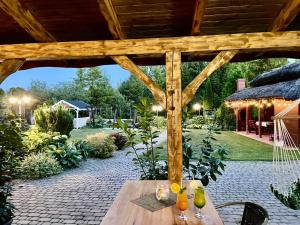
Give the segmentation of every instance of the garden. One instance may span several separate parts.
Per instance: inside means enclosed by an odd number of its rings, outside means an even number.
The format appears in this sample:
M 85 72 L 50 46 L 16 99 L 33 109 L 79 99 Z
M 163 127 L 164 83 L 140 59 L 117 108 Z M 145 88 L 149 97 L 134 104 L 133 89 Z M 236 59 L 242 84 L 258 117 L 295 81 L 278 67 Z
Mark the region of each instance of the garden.
M 114 157 L 117 151 L 122 152 L 134 165 L 140 180 L 168 180 L 168 154 L 166 137 L 158 142 L 159 137 L 166 131 L 167 123 L 165 113 L 157 104 L 149 92 L 132 76 L 126 81 L 121 84 L 118 90 L 114 90 L 108 83 L 101 71 L 96 68 L 84 70 L 78 70 L 77 77 L 71 84 L 64 84 L 55 89 L 49 88 L 38 82 L 34 82 L 29 91 L 14 89 L 10 90 L 2 99 L 0 115 L 0 185 L 1 189 L 0 208 L 0 221 L 7 221 L 12 218 L 16 208 L 10 201 L 13 184 L 20 181 L 41 179 L 57 175 L 89 163 L 89 158 L 100 162 Z M 247 68 L 243 63 L 238 65 L 225 67 L 224 71 L 218 71 L 196 94 L 196 100 L 183 109 L 183 163 L 182 161 L 184 179 L 190 179 L 200 180 L 205 187 L 220 178 L 226 171 L 226 165 L 231 161 L 272 161 L 272 146 L 240 135 L 234 132 L 235 124 L 234 112 L 223 103 L 224 98 L 235 90 L 233 85 L 241 70 Z M 60 98 L 67 98 L 75 92 L 76 98 L 87 101 L 91 105 L 90 118 L 86 126 L 80 129 L 74 129 L 74 113 L 62 106 L 51 107 Z M 17 115 L 14 108 L 6 103 L 9 96 L 21 96 L 30 93 L 38 101 L 32 105 L 34 124 L 30 126 L 26 113 Z M 184 84 L 191 78 L 193 71 L 205 66 L 201 63 L 191 63 L 187 66 L 183 65 Z M 153 79 L 163 85 L 164 67 L 152 67 L 151 71 Z M 268 67 L 272 67 L 284 62 L 274 60 Z M 226 82 L 220 78 L 225 74 L 229 78 Z M 248 71 L 247 76 L 253 76 L 254 71 Z M 144 95 L 139 96 L 137 90 Z M 76 92 L 76 88 L 82 90 Z

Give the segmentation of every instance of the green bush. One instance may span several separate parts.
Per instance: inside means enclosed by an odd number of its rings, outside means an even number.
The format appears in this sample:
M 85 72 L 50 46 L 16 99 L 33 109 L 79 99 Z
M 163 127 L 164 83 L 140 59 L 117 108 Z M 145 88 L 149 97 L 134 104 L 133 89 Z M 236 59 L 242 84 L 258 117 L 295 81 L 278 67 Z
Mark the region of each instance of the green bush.
M 216 113 L 216 120 L 219 125 L 221 125 L 224 130 L 234 130 L 236 125 L 235 116 L 233 109 L 229 108 L 223 103 L 217 110 Z
M 167 122 L 165 117 L 161 116 L 155 116 L 153 117 L 152 126 L 153 126 L 157 128 L 162 129 L 166 127 L 167 126 Z
M 34 111 L 35 126 L 39 131 L 46 132 L 50 131 L 54 132 L 58 132 L 63 135 L 67 135 L 69 136 L 74 127 L 73 126 L 73 117 L 71 113 L 66 109 L 60 106 L 54 108 L 50 108 L 49 106 L 44 105 Z
M 1 101 L 0 103 L 0 224 L 3 224 L 11 219 L 14 215 L 14 211 L 15 207 L 9 200 L 11 193 L 12 188 L 10 184 L 11 179 L 11 175 L 14 175 L 16 169 L 16 165 L 19 163 L 19 159 L 23 157 L 23 146 L 22 141 L 21 130 L 16 121 L 15 117 L 6 113 L 5 109 L 2 108 Z
M 99 158 L 108 158 L 112 156 L 114 151 L 116 151 L 117 148 L 114 143 L 114 140 L 106 135 L 102 133 L 97 133 L 99 134 L 91 135 L 87 136 L 87 140 L 89 144 L 93 147 L 92 156 Z
M 80 141 L 76 141 L 74 144 L 76 148 L 80 153 L 83 159 L 85 160 L 90 154 L 93 150 L 93 148 L 87 141 L 79 140 Z
M 114 141 L 115 146 L 116 144 L 117 150 L 121 150 L 126 144 L 128 140 L 128 138 L 124 135 L 120 133 L 114 133 L 108 136 L 111 137 Z
M 26 148 L 27 153 L 29 154 L 35 152 L 35 153 L 39 152 L 43 152 L 45 148 L 47 149 L 49 145 L 53 145 L 57 146 L 63 144 L 61 145 L 65 145 L 68 139 L 69 138 L 65 135 L 61 135 L 57 132 L 50 132 L 52 131 L 46 132 L 40 132 L 40 131 L 36 129 L 32 129 L 24 133 L 23 143 Z
M 37 154 L 32 154 L 28 156 L 26 156 L 20 165 L 19 170 L 20 177 L 26 179 L 38 179 L 58 174 L 62 172 L 62 168 L 59 164 L 59 162 L 52 157 L 48 155 L 45 153 L 39 153 Z
M 64 145 L 61 144 L 57 146 L 53 145 L 49 145 L 47 150 L 45 151 L 47 152 L 56 159 L 63 168 L 66 169 L 77 167 L 79 167 L 82 161 L 83 157 L 82 157 L 80 152 L 76 149 L 76 146 L 72 144 Z

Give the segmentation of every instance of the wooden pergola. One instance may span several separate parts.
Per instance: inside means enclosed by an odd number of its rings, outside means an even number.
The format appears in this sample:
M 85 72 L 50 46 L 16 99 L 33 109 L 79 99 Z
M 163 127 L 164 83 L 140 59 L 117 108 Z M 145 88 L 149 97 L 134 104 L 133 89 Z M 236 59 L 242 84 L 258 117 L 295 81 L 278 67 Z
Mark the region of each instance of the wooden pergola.
M 182 176 L 182 108 L 190 102 L 200 85 L 216 70 L 231 60 L 236 61 L 243 61 L 260 58 L 275 57 L 287 57 L 300 58 L 300 19 L 297 15 L 300 9 L 300 0 L 270 0 L 266 1 L 252 0 L 192 0 L 188 1 L 176 0 L 68 0 L 53 1 L 17 0 L 0 0 L 0 20 L 2 21 L 0 29 L 0 82 L 19 69 L 26 69 L 44 66 L 73 67 L 86 67 L 117 63 L 123 68 L 128 70 L 149 88 L 157 102 L 161 104 L 167 112 L 169 179 L 173 181 L 179 181 Z M 183 90 L 181 86 L 181 62 L 186 61 L 195 61 L 199 60 L 211 61 L 207 67 L 197 75 L 191 83 Z M 140 69 L 137 65 L 165 64 L 166 68 L 166 93 Z

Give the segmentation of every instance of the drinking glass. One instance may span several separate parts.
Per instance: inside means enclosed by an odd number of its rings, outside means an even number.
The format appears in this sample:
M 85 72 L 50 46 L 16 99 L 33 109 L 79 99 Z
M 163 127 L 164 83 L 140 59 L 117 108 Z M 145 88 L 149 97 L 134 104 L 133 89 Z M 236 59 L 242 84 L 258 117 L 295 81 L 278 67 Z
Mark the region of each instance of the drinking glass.
M 169 199 L 169 186 L 164 184 L 159 184 L 158 186 L 157 184 L 156 191 L 156 199 L 160 201 L 165 201 Z
M 205 192 L 203 187 L 199 187 L 195 189 L 194 204 L 197 209 L 199 210 L 197 210 L 198 212 L 194 215 L 199 219 L 203 219 L 204 217 L 203 212 L 202 214 L 201 209 L 205 206 L 206 202 L 205 197 Z
M 180 211 L 181 212 L 179 216 L 178 215 L 179 220 L 185 221 L 187 220 L 187 216 L 184 213 L 184 212 L 188 207 L 188 199 L 187 192 L 188 191 L 184 190 L 182 191 L 177 194 L 177 198 L 176 205 L 177 207 Z

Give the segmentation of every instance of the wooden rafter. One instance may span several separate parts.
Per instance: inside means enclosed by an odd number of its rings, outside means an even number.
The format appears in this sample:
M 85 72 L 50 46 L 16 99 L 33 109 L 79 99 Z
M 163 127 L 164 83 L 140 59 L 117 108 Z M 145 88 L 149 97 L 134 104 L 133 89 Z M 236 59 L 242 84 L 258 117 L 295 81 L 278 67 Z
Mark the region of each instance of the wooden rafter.
M 114 8 L 113 4 L 111 0 L 98 0 L 99 5 L 101 13 L 102 13 L 105 18 L 108 25 L 110 31 L 114 39 L 124 39 L 125 37 L 124 33 L 122 31 L 117 15 Z
M 27 60 L 48 60 L 86 58 L 100 58 L 104 56 L 123 55 L 148 54 L 162 54 L 175 49 L 181 52 L 204 52 L 230 50 L 258 50 L 264 49 L 275 50 L 294 49 L 300 47 L 300 31 L 290 31 L 288 32 L 269 32 L 259 33 L 239 34 L 200 36 L 179 37 L 169 38 L 136 39 L 132 40 L 110 40 L 92 41 L 70 42 L 44 43 L 15 44 L 5 45 L 0 45 L 0 60 L 8 59 L 23 58 Z
M 237 50 L 224 51 L 217 55 L 215 59 L 201 72 L 199 74 L 185 89 L 183 93 L 183 106 L 189 103 L 202 83 L 216 70 L 226 63 L 230 61 L 238 52 Z M 290 24 L 300 11 L 300 0 L 289 0 L 284 6 L 277 17 L 271 25 L 267 31 L 274 32 L 280 31 L 286 29 L 289 24 Z M 262 52 L 257 55 L 260 56 L 265 53 Z M 227 56 L 224 58 L 222 57 Z M 199 4 L 201 3 L 196 3 Z M 204 10 L 204 5 L 203 8 Z M 200 28 L 199 31 L 200 33 Z M 193 29 L 192 32 L 193 34 Z
M 191 35 L 199 35 L 200 33 L 200 27 L 202 19 L 204 13 L 205 5 L 207 0 L 196 0 L 195 3 L 195 5 L 193 19 L 192 27 L 191 31 Z
M 18 0 L 0 0 L 0 8 L 8 14 L 24 29 L 36 40 L 40 42 L 55 42 L 56 40 L 41 24 L 32 14 L 29 10 L 25 9 Z
M 300 0 L 288 0 L 276 18 L 270 26 L 268 30 L 268 31 L 273 32 L 281 31 L 286 29 L 291 22 L 292 22 L 299 12 L 300 10 Z
M 280 11 L 278 15 L 268 29 L 269 32 L 276 32 L 285 30 L 288 26 L 294 19 L 296 17 L 300 10 L 300 0 L 288 0 L 281 10 Z M 258 52 L 257 57 L 258 57 L 262 56 L 265 52 L 263 51 L 259 53 Z
M 231 51 L 223 51 L 218 54 L 207 66 L 207 67 L 200 72 L 193 80 L 192 82 L 188 84 L 186 88 L 184 90 L 182 96 L 182 106 L 186 105 L 190 102 L 200 86 L 212 73 L 222 66 L 228 62 L 235 56 L 238 51 L 239 50 L 235 50 Z
M 0 84 L 10 75 L 15 72 L 23 65 L 25 61 L 22 59 L 12 59 L 10 60 L 6 60 L 0 63 Z
M 153 95 L 155 99 L 161 106 L 165 108 L 166 104 L 166 98 L 165 94 L 157 84 L 148 76 L 137 66 L 126 56 L 112 56 L 111 58 L 118 64 L 123 68 L 129 71 L 146 86 L 150 90 Z
M 136 65 L 126 56 L 124 55 L 122 56 L 112 56 L 111 58 L 118 64 L 123 68 L 129 71 L 149 89 L 153 95 L 156 101 L 164 108 L 166 107 L 166 98 L 165 94 L 157 84 L 148 76 Z M 100 10 L 104 16 L 107 22 L 110 31 L 114 39 L 124 39 L 125 35 L 123 33 L 114 8 L 113 4 L 111 0 L 98 0 L 99 6 L 100 6 Z
M 167 130 L 168 136 L 167 140 L 168 146 L 168 172 L 169 180 L 179 182 L 182 178 L 182 164 L 183 160 L 182 149 L 182 108 L 181 104 L 182 100 L 181 81 L 181 53 L 177 51 L 166 52 L 166 82 L 167 104 Z

